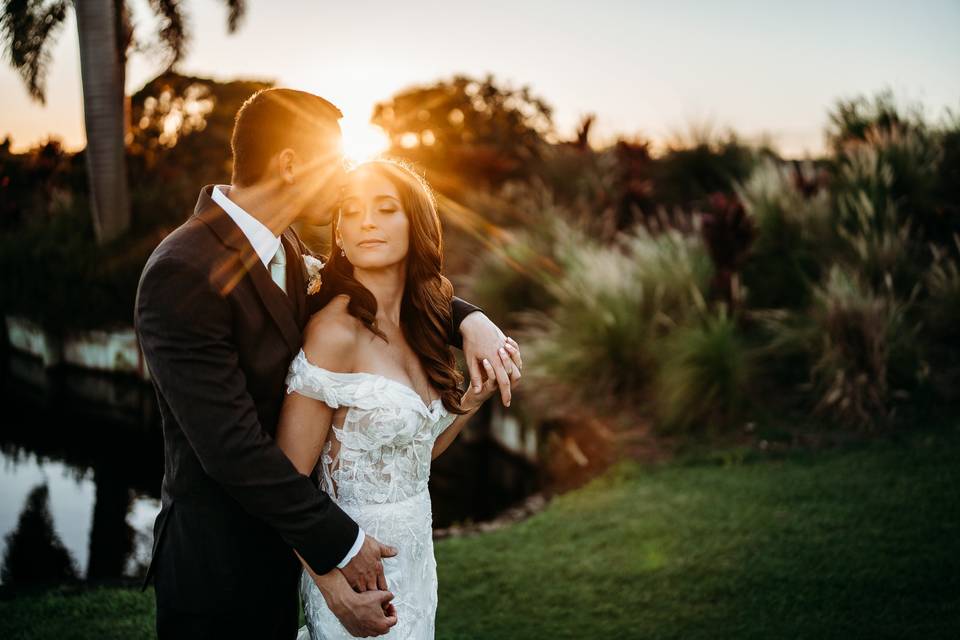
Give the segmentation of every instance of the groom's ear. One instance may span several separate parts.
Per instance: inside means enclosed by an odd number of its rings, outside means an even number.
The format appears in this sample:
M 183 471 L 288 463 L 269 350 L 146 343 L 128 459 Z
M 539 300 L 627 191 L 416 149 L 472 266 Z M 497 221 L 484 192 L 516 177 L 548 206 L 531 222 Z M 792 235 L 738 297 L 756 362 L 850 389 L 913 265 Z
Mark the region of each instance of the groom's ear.
M 274 175 L 278 175 L 284 184 L 291 185 L 295 183 L 295 177 L 298 167 L 299 158 L 296 152 L 290 148 L 285 148 L 275 155 L 271 164 L 273 165 Z

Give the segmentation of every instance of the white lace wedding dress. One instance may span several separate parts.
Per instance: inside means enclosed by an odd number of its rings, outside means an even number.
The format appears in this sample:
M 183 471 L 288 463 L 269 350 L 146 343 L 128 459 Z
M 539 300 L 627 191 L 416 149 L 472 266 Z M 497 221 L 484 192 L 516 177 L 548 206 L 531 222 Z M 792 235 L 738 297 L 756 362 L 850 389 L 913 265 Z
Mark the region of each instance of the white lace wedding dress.
M 321 401 L 333 408 L 347 407 L 345 412 L 336 412 L 334 425 L 323 449 L 320 464 L 322 487 L 370 536 L 399 550 L 396 557 L 383 559 L 386 578 L 399 621 L 383 638 L 424 640 L 433 638 L 437 603 L 437 577 L 432 538 L 432 513 L 428 485 L 432 450 L 435 440 L 457 417 L 446 410 L 439 399 L 427 405 L 411 387 L 378 374 L 332 372 L 311 364 L 302 349 L 291 364 L 286 380 L 288 393 L 296 392 Z M 301 594 L 307 626 L 300 630 L 299 640 L 325 640 L 353 638 L 332 613 L 307 572 L 301 577 Z

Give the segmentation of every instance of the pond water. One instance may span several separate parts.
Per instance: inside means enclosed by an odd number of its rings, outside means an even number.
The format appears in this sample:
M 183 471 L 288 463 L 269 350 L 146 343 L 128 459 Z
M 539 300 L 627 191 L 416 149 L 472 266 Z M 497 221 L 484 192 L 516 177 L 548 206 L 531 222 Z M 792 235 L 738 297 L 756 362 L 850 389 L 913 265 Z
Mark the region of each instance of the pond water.
M 82 580 L 93 582 L 133 582 L 143 574 L 151 556 L 153 522 L 160 508 L 159 493 L 163 467 L 162 443 L 152 387 L 132 380 L 77 371 L 45 371 L 38 361 L 15 354 L 7 356 L 0 387 L 5 417 L 0 428 L 0 584 L 5 591 L 25 586 Z M 527 462 L 504 451 L 488 437 L 483 416 L 478 416 L 455 444 L 435 462 L 431 479 L 435 527 L 445 527 L 455 522 L 488 520 L 537 489 L 537 470 Z

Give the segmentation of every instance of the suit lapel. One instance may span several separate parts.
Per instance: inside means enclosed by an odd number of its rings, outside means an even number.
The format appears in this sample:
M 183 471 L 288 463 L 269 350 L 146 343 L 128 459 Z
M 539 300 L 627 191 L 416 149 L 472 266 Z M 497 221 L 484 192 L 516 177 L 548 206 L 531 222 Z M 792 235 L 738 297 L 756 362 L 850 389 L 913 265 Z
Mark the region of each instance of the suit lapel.
M 267 270 L 246 237 L 233 221 L 211 198 L 212 186 L 207 186 L 202 191 L 194 215 L 211 228 L 226 246 L 235 253 L 220 266 L 224 273 L 217 274 L 217 281 L 226 283 L 225 288 L 228 292 L 245 277 L 249 278 L 268 313 L 278 327 L 292 355 L 302 346 L 301 324 L 298 320 L 299 313 L 294 303 L 272 280 Z M 288 291 L 294 292 L 289 289 L 291 263 L 298 264 L 303 268 L 302 259 L 297 251 L 285 245 L 287 253 Z
M 280 237 L 284 244 L 287 257 L 286 280 L 288 297 L 293 305 L 300 328 L 304 326 L 307 319 L 306 308 L 306 284 L 307 280 L 306 269 L 302 254 L 302 248 L 294 229 L 290 228 Z

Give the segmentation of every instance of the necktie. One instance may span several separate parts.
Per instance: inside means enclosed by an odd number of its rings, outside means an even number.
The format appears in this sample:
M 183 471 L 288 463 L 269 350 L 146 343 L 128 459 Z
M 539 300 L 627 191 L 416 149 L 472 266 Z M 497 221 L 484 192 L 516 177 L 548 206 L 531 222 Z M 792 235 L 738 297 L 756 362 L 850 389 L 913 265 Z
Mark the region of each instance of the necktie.
M 286 266 L 285 252 L 282 242 L 269 264 L 269 269 L 272 280 L 276 283 L 278 287 L 286 293 L 285 264 Z

